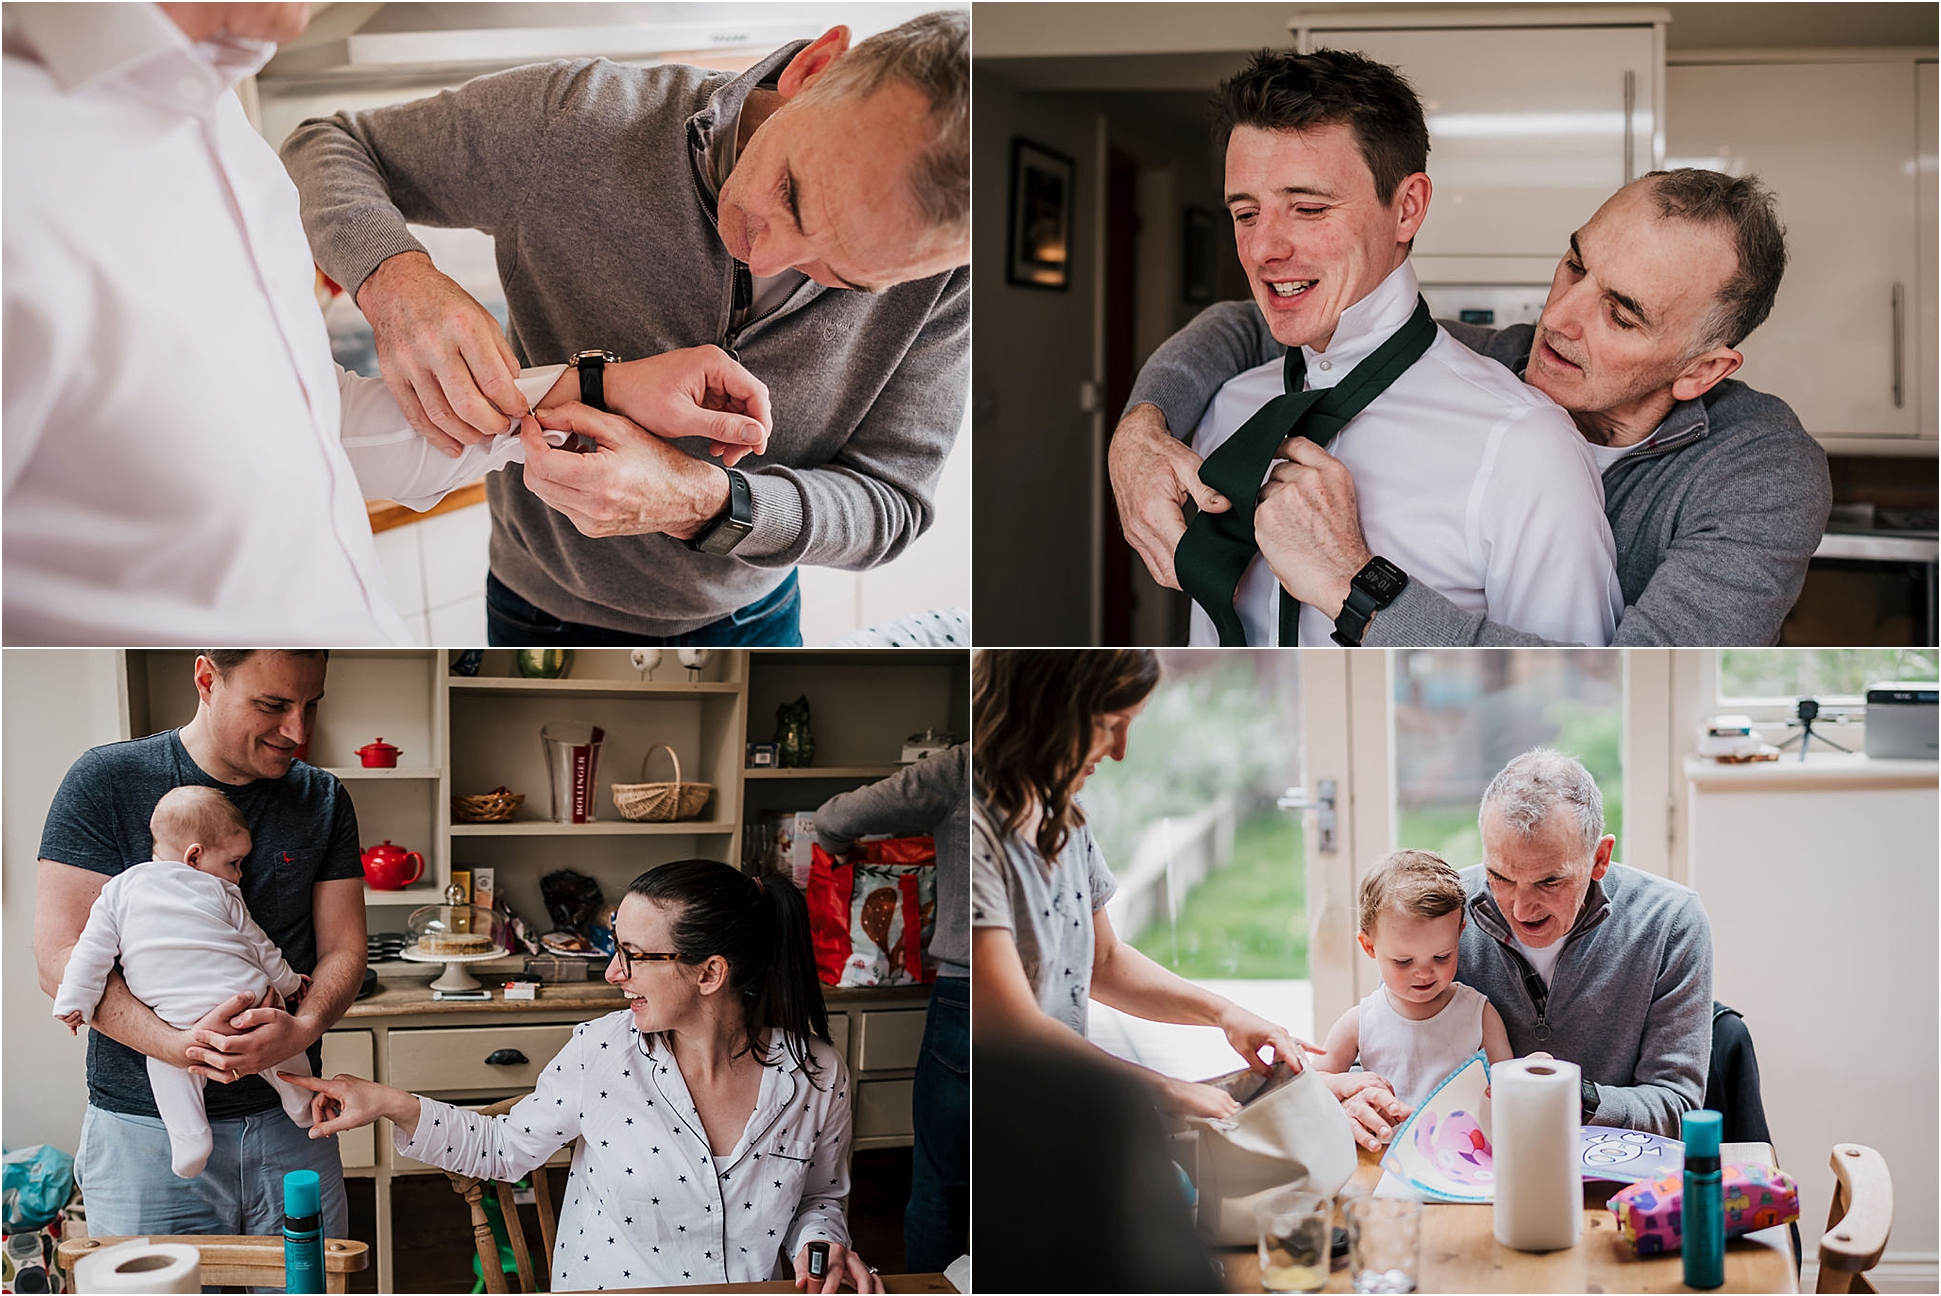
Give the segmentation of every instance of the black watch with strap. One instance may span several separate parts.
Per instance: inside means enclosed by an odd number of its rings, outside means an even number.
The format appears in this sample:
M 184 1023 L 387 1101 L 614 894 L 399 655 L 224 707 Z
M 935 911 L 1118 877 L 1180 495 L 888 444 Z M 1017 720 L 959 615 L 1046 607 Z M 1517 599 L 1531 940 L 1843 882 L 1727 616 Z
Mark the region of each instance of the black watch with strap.
M 1383 558 L 1375 556 L 1354 577 L 1340 613 L 1336 618 L 1332 641 L 1338 645 L 1352 647 L 1360 646 L 1369 622 L 1377 612 L 1389 606 L 1403 592 L 1409 581 L 1407 574 Z
M 581 403 L 599 411 L 608 412 L 604 394 L 604 366 L 621 363 L 620 357 L 610 351 L 594 349 L 574 352 L 569 362 L 578 371 Z
M 1601 1103 L 1595 1084 L 1587 1080 L 1582 1080 L 1580 1086 L 1580 1107 L 1581 1123 L 1586 1125 L 1590 1124 Z
M 747 477 L 737 469 L 723 468 L 728 478 L 729 496 L 727 508 L 706 524 L 688 543 L 692 550 L 713 554 L 728 554 L 753 530 L 752 493 Z

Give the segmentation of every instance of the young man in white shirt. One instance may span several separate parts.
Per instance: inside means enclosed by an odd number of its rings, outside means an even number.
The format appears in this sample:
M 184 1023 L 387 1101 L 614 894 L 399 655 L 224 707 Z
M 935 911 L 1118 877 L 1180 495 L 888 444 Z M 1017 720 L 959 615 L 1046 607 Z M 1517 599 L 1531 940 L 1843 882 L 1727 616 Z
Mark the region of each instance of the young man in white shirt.
M 231 90 L 306 26 L 305 4 L 7 5 L 5 19 L 4 637 L 9 644 L 109 645 L 207 642 L 342 645 L 410 643 L 376 554 L 363 499 L 401 495 L 423 507 L 443 491 L 519 455 L 519 441 L 452 466 L 416 454 L 408 425 L 382 384 L 333 366 L 293 184 Z M 661 439 L 707 432 L 729 415 L 701 408 L 713 376 L 740 367 L 697 348 L 612 368 L 609 405 L 650 424 Z M 521 375 L 517 397 L 547 405 L 567 400 L 575 377 L 554 366 Z M 622 371 L 653 378 L 657 415 L 624 400 Z M 765 390 L 749 437 L 768 429 Z
M 1438 330 L 1428 349 L 1334 437 L 1325 450 L 1298 434 L 1283 442 L 1253 518 L 1258 553 L 1232 597 L 1251 646 L 1278 644 L 1278 612 L 1289 554 L 1282 543 L 1304 463 L 1331 454 L 1351 470 L 1373 559 L 1355 579 L 1361 593 L 1336 619 L 1304 606 L 1299 621 L 1300 643 L 1357 642 L 1368 618 L 1411 581 L 1422 581 L 1465 608 L 1582 643 L 1609 643 L 1622 603 L 1596 462 L 1566 413 Z M 1264 52 L 1216 93 L 1216 116 L 1226 136 L 1226 191 L 1240 258 L 1256 301 L 1277 341 L 1302 350 L 1307 391 L 1333 387 L 1409 322 L 1419 296 L 1407 253 L 1430 205 L 1426 129 L 1416 95 L 1393 70 L 1352 53 L 1323 50 L 1309 55 Z M 1243 373 L 1223 387 L 1195 432 L 1194 452 L 1206 457 L 1284 387 L 1281 363 Z M 1195 606 L 1191 643 L 1216 642 L 1213 619 Z

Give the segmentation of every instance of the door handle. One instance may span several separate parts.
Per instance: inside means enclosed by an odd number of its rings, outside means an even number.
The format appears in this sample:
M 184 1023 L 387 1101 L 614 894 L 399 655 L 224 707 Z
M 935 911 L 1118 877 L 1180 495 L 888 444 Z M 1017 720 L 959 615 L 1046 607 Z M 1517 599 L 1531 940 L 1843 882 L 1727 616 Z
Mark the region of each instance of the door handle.
M 1895 283 L 1892 290 L 1893 403 L 1896 410 L 1904 407 L 1904 286 L 1900 283 Z
M 512 1048 L 501 1048 L 490 1053 L 484 1060 L 486 1065 L 497 1066 L 523 1066 L 531 1064 L 529 1058 L 519 1050 Z
M 1295 812 L 1316 811 L 1316 827 L 1318 834 L 1317 851 L 1323 854 L 1335 854 L 1337 849 L 1336 835 L 1337 821 L 1337 780 L 1323 778 L 1315 783 L 1317 795 L 1311 802 L 1304 787 L 1287 787 L 1276 802 L 1280 809 Z
M 1627 186 L 1634 178 L 1633 162 L 1634 128 L 1634 117 L 1636 93 L 1636 73 L 1632 70 L 1625 70 L 1623 86 L 1623 143 L 1624 157 L 1623 166 L 1624 182 Z

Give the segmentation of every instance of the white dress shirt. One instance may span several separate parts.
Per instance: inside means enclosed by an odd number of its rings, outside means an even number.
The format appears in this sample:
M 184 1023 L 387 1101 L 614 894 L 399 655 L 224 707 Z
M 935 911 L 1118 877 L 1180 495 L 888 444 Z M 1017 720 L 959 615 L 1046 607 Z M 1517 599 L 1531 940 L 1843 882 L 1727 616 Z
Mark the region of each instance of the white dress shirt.
M 230 90 L 274 53 L 267 43 L 215 40 L 193 45 L 154 5 L 7 5 L 4 89 L 4 638 L 14 644 L 272 643 L 290 645 L 409 644 L 410 634 L 394 609 L 369 528 L 363 494 L 340 442 L 340 396 L 293 184 Z
M 848 1075 L 840 1053 L 821 1041 L 808 1041 L 816 1076 L 812 1079 L 774 1042 L 753 1112 L 734 1149 L 716 1159 L 673 1054 L 664 1041 L 641 1034 L 625 1010 L 577 1026 L 569 1043 L 543 1071 L 533 1093 L 497 1119 L 421 1096 L 419 1122 L 411 1139 L 394 1129 L 396 1150 L 442 1168 L 483 1178 L 515 1180 L 576 1139 L 552 1263 L 552 1291 L 764 1281 L 783 1275 L 777 1249 L 790 1258 L 816 1238 L 849 1246 L 841 1202 L 848 1193 L 851 1116 Z
M 1623 606 L 1612 537 L 1603 508 L 1602 481 L 1590 448 L 1566 412 L 1503 367 L 1468 350 L 1439 328 L 1427 352 L 1337 435 L 1328 448 L 1353 475 L 1363 534 L 1370 549 L 1466 610 L 1547 638 L 1594 645 L 1609 644 Z M 1418 297 L 1418 280 L 1406 260 L 1370 294 L 1344 311 L 1325 353 L 1304 347 L 1308 389 L 1332 387 L 1409 320 Z M 1194 433 L 1193 448 L 1203 459 L 1284 388 L 1281 360 L 1239 374 L 1220 389 Z M 1279 580 L 1258 555 L 1243 576 L 1234 601 L 1252 646 L 1278 644 Z M 1312 607 L 1302 607 L 1299 625 L 1302 646 L 1328 645 L 1334 624 Z M 1211 618 L 1196 603 L 1191 610 L 1190 644 L 1218 644 Z

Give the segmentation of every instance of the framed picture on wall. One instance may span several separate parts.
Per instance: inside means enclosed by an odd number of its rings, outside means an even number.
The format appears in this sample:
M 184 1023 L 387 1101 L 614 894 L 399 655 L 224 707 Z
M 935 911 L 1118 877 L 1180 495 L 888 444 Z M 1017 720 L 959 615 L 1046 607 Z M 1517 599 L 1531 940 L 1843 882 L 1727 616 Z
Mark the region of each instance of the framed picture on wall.
M 1006 280 L 1009 284 L 1063 291 L 1069 288 L 1072 251 L 1073 192 L 1076 172 L 1071 158 L 1016 137 L 1013 142 Z
M 1183 218 L 1182 291 L 1183 300 L 1192 303 L 1209 303 L 1216 299 L 1218 283 L 1218 248 L 1219 224 L 1212 212 L 1204 208 L 1187 207 Z

